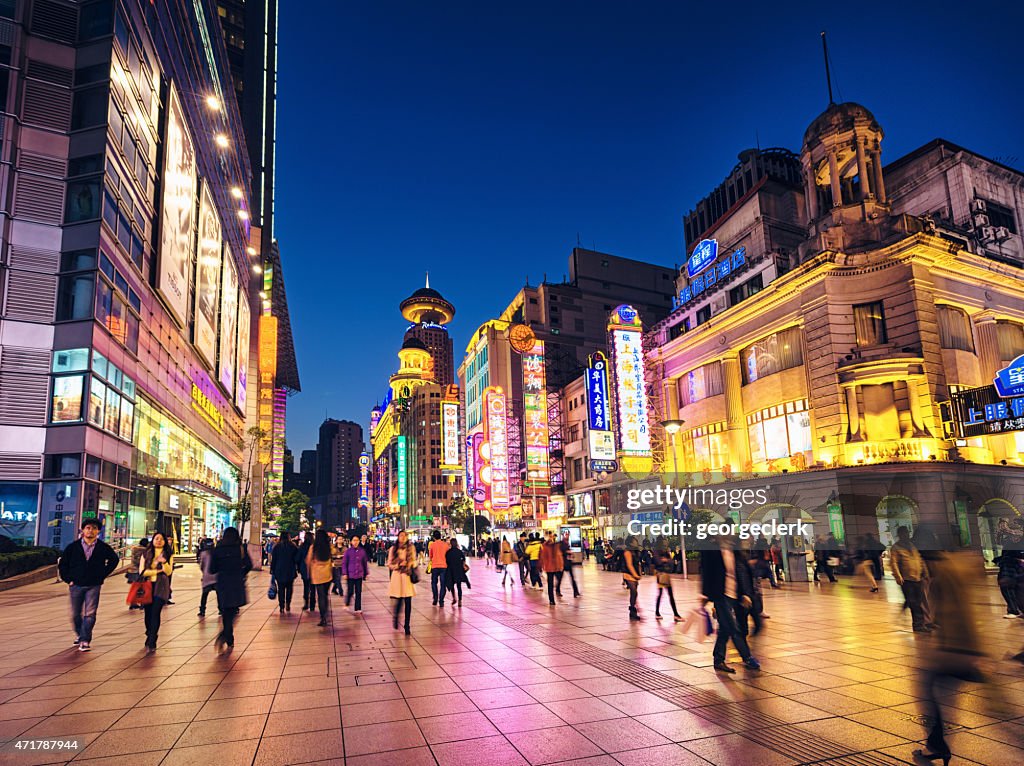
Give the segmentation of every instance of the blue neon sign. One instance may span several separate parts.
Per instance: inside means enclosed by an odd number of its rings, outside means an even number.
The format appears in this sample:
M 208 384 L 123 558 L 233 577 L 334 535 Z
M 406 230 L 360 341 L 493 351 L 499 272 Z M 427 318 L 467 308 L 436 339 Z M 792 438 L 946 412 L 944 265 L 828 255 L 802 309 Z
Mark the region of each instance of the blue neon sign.
M 1024 395 L 1024 354 L 1014 359 L 1006 368 L 999 370 L 993 382 L 997 393 L 1000 397 L 1007 398 Z
M 673 298 L 673 310 L 697 297 L 720 282 L 725 281 L 731 274 L 744 268 L 748 264 L 745 247 L 740 247 L 730 254 L 723 257 L 710 269 L 711 263 L 706 264 L 702 267 L 706 273 L 690 275 L 690 283 L 679 292 L 678 296 Z M 688 274 L 690 269 L 690 261 L 687 264 Z
M 718 255 L 718 244 L 716 239 L 706 239 L 697 244 L 693 252 L 687 261 L 687 274 L 691 279 L 702 272 L 716 260 Z

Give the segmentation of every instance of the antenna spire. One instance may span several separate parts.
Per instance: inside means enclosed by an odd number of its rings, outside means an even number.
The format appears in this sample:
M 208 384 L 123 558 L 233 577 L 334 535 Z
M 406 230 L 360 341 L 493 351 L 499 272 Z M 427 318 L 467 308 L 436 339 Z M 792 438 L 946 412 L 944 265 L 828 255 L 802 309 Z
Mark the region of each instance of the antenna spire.
M 425 286 L 426 288 L 430 288 L 429 281 L 429 271 L 426 272 Z
M 824 30 L 820 32 L 822 41 L 825 70 L 829 99 L 829 105 L 834 104 L 833 90 L 831 80 L 829 58 L 827 44 L 826 32 Z

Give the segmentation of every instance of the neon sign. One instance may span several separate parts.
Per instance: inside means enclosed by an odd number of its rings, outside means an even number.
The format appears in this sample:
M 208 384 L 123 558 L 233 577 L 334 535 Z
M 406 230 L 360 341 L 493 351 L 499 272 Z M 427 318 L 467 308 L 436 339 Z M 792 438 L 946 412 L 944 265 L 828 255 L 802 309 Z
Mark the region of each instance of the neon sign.
M 673 310 L 697 297 L 718 283 L 724 281 L 729 275 L 742 269 L 747 265 L 747 260 L 745 247 L 740 247 L 732 253 L 725 256 L 715 264 L 714 268 L 708 268 L 712 263 L 707 263 L 697 272 L 690 272 L 690 261 L 687 262 L 687 271 L 690 281 L 672 301 Z M 717 257 L 717 245 L 715 251 Z M 706 270 L 706 273 L 699 273 Z
M 485 390 L 484 401 L 486 416 L 484 422 L 489 461 L 490 489 L 491 508 L 499 509 L 508 508 L 510 501 L 508 441 L 506 406 L 506 396 L 500 387 L 489 387 Z
M 718 244 L 716 239 L 706 239 L 698 243 L 693 252 L 687 261 L 687 273 L 688 277 L 692 278 L 701 273 L 717 259 L 718 253 Z
M 1024 354 L 1014 359 L 1006 368 L 999 370 L 993 382 L 997 393 L 1000 397 L 1007 398 L 1024 395 Z
M 617 468 L 608 389 L 608 364 L 607 357 L 599 351 L 589 356 L 586 377 L 586 398 L 588 410 L 588 443 L 591 471 L 614 472 Z
M 609 326 L 612 342 L 615 395 L 618 430 L 617 441 L 619 450 L 626 455 L 639 456 L 651 456 L 651 449 L 645 372 L 642 348 L 642 334 L 640 321 L 634 308 L 620 306 L 611 316 Z M 633 318 L 627 323 L 623 322 L 628 316 Z
M 368 507 L 370 499 L 371 476 L 370 457 L 368 453 L 364 452 L 359 455 L 358 461 L 360 473 L 359 492 L 359 507 Z
M 397 503 L 400 507 L 406 505 L 408 501 L 407 494 L 407 444 L 405 435 L 401 435 L 397 437 L 396 453 L 397 459 L 397 478 L 398 482 L 397 493 Z
M 442 458 L 441 463 L 442 467 L 459 467 L 459 429 L 458 402 L 445 400 L 441 402 L 442 426 Z
M 547 407 L 544 341 L 536 340 L 529 352 L 522 354 L 523 375 L 524 409 L 527 471 L 531 481 L 537 484 L 546 484 L 549 479 L 549 429 Z

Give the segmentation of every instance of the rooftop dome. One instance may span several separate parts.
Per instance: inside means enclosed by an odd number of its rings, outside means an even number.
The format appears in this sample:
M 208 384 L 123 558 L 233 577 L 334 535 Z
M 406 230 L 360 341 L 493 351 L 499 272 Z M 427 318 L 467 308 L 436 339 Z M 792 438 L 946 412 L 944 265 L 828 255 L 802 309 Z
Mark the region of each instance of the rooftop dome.
M 831 103 L 823 113 L 813 120 L 805 132 L 803 142 L 807 146 L 819 139 L 822 135 L 852 129 L 856 123 L 868 123 L 872 129 L 881 133 L 881 129 L 872 113 L 862 105 L 852 102 L 837 104 Z
M 451 321 L 455 314 L 455 307 L 436 290 L 431 288 L 429 284 L 429 275 L 427 275 L 425 287 L 418 289 L 400 303 L 400 309 L 404 318 L 411 322 L 416 323 L 426 322 L 444 325 Z
M 417 338 L 412 336 L 406 338 L 402 345 L 402 349 L 415 349 L 427 351 L 428 350 L 424 343 Z

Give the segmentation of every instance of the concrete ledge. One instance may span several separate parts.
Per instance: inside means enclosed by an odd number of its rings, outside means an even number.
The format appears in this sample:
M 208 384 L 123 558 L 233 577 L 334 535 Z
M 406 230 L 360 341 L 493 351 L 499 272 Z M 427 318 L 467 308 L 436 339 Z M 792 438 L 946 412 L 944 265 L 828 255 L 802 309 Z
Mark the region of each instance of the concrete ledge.
M 0 592 L 6 591 L 24 585 L 32 584 L 49 580 L 55 580 L 57 576 L 57 566 L 55 564 L 46 566 L 8 578 L 0 580 Z

